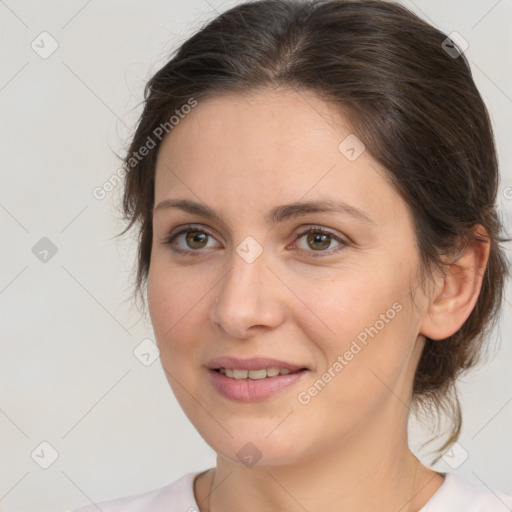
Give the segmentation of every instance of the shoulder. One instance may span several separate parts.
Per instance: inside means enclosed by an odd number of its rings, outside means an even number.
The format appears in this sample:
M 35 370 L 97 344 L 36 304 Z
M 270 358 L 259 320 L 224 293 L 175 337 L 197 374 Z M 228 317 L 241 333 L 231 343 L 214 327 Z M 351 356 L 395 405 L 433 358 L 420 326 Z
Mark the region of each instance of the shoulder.
M 189 473 L 163 487 L 140 494 L 97 503 L 70 510 L 67 512 L 97 512 L 99 509 L 105 512 L 198 512 L 197 504 L 194 497 L 193 483 L 195 477 L 200 473 Z
M 512 497 L 495 490 L 485 487 L 475 487 L 460 477 L 452 473 L 447 473 L 443 484 L 429 501 L 419 512 L 452 512 L 455 510 L 463 510 L 466 512 L 508 512 L 512 511 Z

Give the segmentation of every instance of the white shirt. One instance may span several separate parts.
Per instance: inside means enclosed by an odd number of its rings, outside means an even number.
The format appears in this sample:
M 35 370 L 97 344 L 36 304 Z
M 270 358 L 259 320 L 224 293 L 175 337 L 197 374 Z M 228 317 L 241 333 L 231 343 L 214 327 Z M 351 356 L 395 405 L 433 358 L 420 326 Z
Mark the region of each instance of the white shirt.
M 199 473 L 188 473 L 177 480 L 161 488 L 133 496 L 101 502 L 96 505 L 89 505 L 67 512 L 98 512 L 98 507 L 103 512 L 198 512 L 199 508 L 195 500 L 193 487 L 194 479 Z M 484 488 L 478 488 L 473 486 L 453 473 L 446 473 L 444 482 L 437 491 L 419 512 L 512 512 L 512 497 L 501 493 Z

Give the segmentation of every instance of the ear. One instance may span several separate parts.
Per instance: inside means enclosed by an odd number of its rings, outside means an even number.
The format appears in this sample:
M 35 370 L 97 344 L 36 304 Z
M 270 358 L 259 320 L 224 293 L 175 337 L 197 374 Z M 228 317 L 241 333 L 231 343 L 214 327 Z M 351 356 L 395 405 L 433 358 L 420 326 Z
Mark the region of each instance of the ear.
M 437 279 L 435 288 L 430 298 L 427 311 L 420 329 L 420 334 L 435 340 L 442 340 L 456 333 L 467 319 L 475 306 L 479 295 L 490 252 L 490 245 L 487 232 L 483 226 L 479 225 L 474 228 L 474 234 L 483 241 L 479 241 L 468 238 L 466 245 L 461 254 L 456 260 L 445 265 L 444 275 Z

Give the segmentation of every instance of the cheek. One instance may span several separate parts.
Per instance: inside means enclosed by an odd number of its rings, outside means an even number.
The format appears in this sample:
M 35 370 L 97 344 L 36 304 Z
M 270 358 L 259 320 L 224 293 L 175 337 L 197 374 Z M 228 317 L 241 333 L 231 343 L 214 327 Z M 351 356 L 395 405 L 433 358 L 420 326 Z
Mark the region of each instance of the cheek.
M 200 299 L 207 291 L 207 287 L 200 275 L 195 271 L 188 272 L 184 268 L 171 265 L 163 254 L 157 252 L 152 259 L 149 270 L 147 292 L 149 310 L 155 331 L 158 334 L 168 333 L 183 318 L 187 315 L 194 314 L 195 305 L 199 306 Z
M 378 376 L 391 385 L 397 380 L 399 374 L 408 365 L 415 343 L 415 313 L 410 302 L 408 284 L 402 271 L 388 268 L 379 272 L 367 273 L 363 276 L 341 279 L 337 282 L 322 286 L 316 293 L 309 292 L 309 302 L 317 314 L 304 316 L 301 327 L 314 344 L 323 364 L 318 366 L 312 383 L 322 377 L 334 394 L 329 398 L 340 402 L 352 401 L 357 397 L 369 397 L 384 385 L 378 381 Z M 321 322 L 323 330 L 317 330 Z
M 400 316 L 405 316 L 404 309 L 407 299 L 407 284 L 397 271 L 382 268 L 378 270 L 361 269 L 357 272 L 348 272 L 338 273 L 336 281 L 322 282 L 317 280 L 315 284 L 311 282 L 296 283 L 294 290 L 309 308 L 306 315 L 293 314 L 294 318 L 301 323 L 302 329 L 323 348 L 323 352 L 332 356 L 342 353 L 349 348 L 352 340 L 358 339 L 363 343 L 371 334 L 376 334 L 374 327 L 378 330 L 377 338 L 384 338 L 398 326 Z
M 197 301 L 195 288 L 187 281 L 181 278 L 182 272 L 174 268 L 170 268 L 156 259 L 151 262 L 148 278 L 147 294 L 148 306 L 152 324 L 158 346 L 163 353 L 172 345 L 177 344 L 173 341 L 184 338 L 177 335 L 184 325 L 183 320 L 189 315 L 194 315 L 193 306 Z
M 164 255 L 157 255 L 152 261 L 149 270 L 147 292 L 148 307 L 155 336 L 161 355 L 161 361 L 166 369 L 180 375 L 184 374 L 193 375 L 185 370 L 200 364 L 198 360 L 201 354 L 200 348 L 203 341 L 208 339 L 208 311 L 211 306 L 213 289 L 216 281 L 206 270 L 202 272 L 198 265 L 192 265 L 188 267 L 170 265 Z
M 149 311 L 157 345 L 160 351 L 160 362 L 166 378 L 174 395 L 189 418 L 194 424 L 195 420 L 191 415 L 195 410 L 191 396 L 199 396 L 199 390 L 195 371 L 191 371 L 192 368 L 199 367 L 201 363 L 194 361 L 197 356 L 197 352 L 191 349 L 191 345 L 197 337 L 199 310 L 203 306 L 199 299 L 204 295 L 197 287 L 191 286 L 190 281 L 180 278 L 183 272 L 175 268 L 169 268 L 166 264 L 160 265 L 156 259 L 151 265 L 148 277 L 147 298 Z

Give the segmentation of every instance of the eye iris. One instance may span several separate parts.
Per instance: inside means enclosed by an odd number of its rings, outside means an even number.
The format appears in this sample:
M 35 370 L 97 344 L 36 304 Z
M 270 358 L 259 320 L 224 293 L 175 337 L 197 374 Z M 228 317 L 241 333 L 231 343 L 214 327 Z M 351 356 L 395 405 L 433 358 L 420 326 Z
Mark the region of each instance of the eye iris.
M 321 247 L 316 247 L 318 249 L 323 249 L 327 248 L 330 244 L 330 235 L 326 234 L 318 233 L 309 233 L 307 238 L 308 244 L 310 244 L 313 246 L 316 244 L 322 244 Z
M 193 248 L 201 248 L 205 246 L 208 234 L 197 231 L 189 231 L 186 236 L 186 240 L 188 245 Z M 194 246 L 195 242 L 201 244 L 198 246 Z M 202 245 L 201 242 L 205 242 Z

